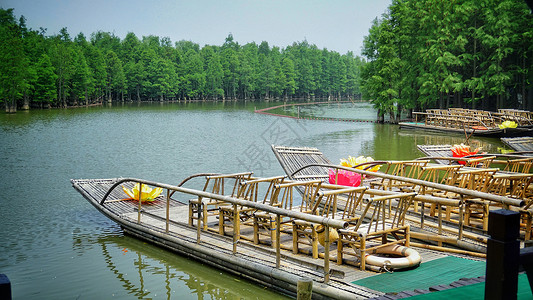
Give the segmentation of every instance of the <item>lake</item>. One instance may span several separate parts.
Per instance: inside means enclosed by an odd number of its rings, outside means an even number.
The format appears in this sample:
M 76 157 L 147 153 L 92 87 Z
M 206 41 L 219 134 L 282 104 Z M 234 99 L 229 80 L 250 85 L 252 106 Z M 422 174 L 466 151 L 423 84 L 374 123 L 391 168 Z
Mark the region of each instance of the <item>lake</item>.
M 0 113 L 0 196 L 0 272 L 10 277 L 13 299 L 130 299 L 134 298 L 173 299 L 275 299 L 284 297 L 240 278 L 206 266 L 122 234 L 120 227 L 103 216 L 71 187 L 69 179 L 128 177 L 140 178 L 172 184 L 177 184 L 191 174 L 205 172 L 237 172 L 251 170 L 259 177 L 284 174 L 269 146 L 274 145 L 318 147 L 334 164 L 349 156 L 369 155 L 378 160 L 410 159 L 423 156 L 416 148 L 417 144 L 456 144 L 464 141 L 464 136 L 422 133 L 399 130 L 398 126 L 365 122 L 344 122 L 300 120 L 255 114 L 253 109 L 281 104 L 277 103 L 238 102 L 214 103 L 193 102 L 189 103 L 170 103 L 116 104 L 111 106 L 68 109 L 40 110 L 10 114 Z M 304 115 L 373 120 L 376 114 L 370 103 L 349 103 L 305 107 L 299 112 Z M 484 146 L 484 151 L 495 152 L 503 145 L 498 139 L 475 139 L 473 144 Z M 295 114 L 295 107 L 282 110 L 286 114 Z

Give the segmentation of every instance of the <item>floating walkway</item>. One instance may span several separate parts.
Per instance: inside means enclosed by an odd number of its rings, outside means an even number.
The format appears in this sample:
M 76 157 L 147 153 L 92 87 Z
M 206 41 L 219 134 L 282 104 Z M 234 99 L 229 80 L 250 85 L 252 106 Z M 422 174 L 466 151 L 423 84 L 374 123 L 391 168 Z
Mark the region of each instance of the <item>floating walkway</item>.
M 316 105 L 325 104 L 351 103 L 355 103 L 352 101 L 336 101 L 334 102 L 321 102 L 301 103 L 297 103 L 280 105 L 261 109 L 253 111 L 256 113 L 274 116 L 287 118 L 307 120 L 317 120 L 328 121 L 347 122 L 351 122 L 374 123 L 378 123 L 377 121 L 373 120 L 354 119 L 348 118 L 320 117 L 304 117 L 299 115 L 295 116 L 291 116 L 282 114 L 277 114 L 268 112 L 268 111 L 281 108 L 296 106 Z

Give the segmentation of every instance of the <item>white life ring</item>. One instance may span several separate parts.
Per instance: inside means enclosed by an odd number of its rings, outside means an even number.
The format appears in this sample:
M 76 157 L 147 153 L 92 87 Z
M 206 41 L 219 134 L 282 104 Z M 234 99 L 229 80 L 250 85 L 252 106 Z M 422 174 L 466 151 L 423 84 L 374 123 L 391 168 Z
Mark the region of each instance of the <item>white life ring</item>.
M 396 255 L 402 257 L 382 257 L 377 255 L 371 254 L 366 254 L 365 259 L 366 264 L 368 264 L 380 267 L 384 267 L 388 269 L 399 269 L 413 267 L 419 265 L 421 261 L 421 257 L 419 253 L 414 249 L 399 245 L 395 244 L 377 249 L 374 253 L 381 254 L 391 254 Z

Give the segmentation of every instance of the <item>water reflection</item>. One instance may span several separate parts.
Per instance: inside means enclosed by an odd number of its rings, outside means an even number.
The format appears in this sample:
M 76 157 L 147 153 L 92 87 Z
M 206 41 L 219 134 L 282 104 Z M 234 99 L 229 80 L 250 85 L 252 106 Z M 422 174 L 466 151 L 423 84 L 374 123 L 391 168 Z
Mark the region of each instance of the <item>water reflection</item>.
M 159 298 L 174 299 L 178 298 L 201 299 L 287 299 L 282 295 L 276 294 L 238 278 L 232 275 L 190 260 L 158 247 L 127 236 L 110 236 L 106 234 L 97 236 L 93 235 L 81 235 L 75 236 L 73 242 L 75 248 L 81 249 L 88 245 L 99 245 L 104 260 L 107 268 L 119 282 L 125 293 L 138 299 L 153 298 Z

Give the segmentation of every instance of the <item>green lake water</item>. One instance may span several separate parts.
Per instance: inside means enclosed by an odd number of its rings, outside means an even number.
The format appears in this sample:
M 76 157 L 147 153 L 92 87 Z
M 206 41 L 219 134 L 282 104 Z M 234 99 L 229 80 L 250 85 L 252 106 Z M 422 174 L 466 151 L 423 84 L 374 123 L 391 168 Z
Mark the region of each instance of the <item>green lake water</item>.
M 262 287 L 122 234 L 120 227 L 96 211 L 70 184 L 70 179 L 91 178 L 137 177 L 176 185 L 191 174 L 205 172 L 236 172 L 250 170 L 259 176 L 279 175 L 283 172 L 270 148 L 270 144 L 317 147 L 336 164 L 340 158 L 363 155 L 379 160 L 412 159 L 423 155 L 415 148 L 417 144 L 454 144 L 464 142 L 464 136 L 436 134 L 399 130 L 397 125 L 382 125 L 369 122 L 343 122 L 300 120 L 255 114 L 253 109 L 280 103 L 225 103 L 114 104 L 114 106 L 21 112 L 11 115 L 0 113 L 0 272 L 10 277 L 13 299 L 263 299 L 285 298 Z M 376 113 L 369 103 L 350 103 L 317 106 L 300 110 L 302 115 L 373 120 Z M 496 139 L 472 139 L 475 145 L 482 145 L 486 151 L 494 152 L 503 145 Z M 294 108 L 287 108 L 284 113 L 295 114 Z

